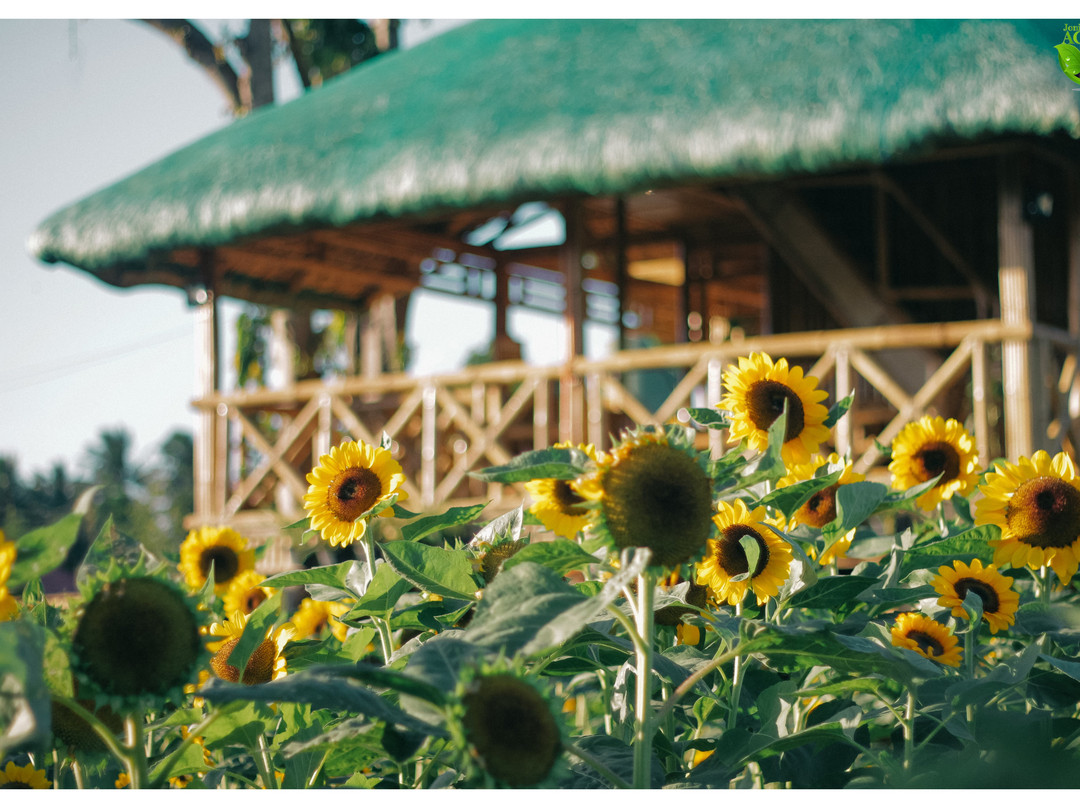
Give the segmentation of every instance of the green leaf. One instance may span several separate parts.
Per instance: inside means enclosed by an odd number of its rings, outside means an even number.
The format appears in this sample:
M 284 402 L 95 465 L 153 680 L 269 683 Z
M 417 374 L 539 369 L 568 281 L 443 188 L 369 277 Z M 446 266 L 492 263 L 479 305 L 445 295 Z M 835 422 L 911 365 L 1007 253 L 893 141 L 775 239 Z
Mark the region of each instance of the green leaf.
M 834 575 L 818 579 L 814 585 L 793 595 L 785 605 L 796 608 L 811 608 L 832 609 L 851 603 L 857 595 L 877 583 L 877 578 L 867 576 L 845 575 Z
M 822 533 L 842 535 L 862 524 L 868 517 L 874 513 L 878 506 L 885 498 L 888 492 L 888 487 L 880 483 L 860 481 L 840 486 L 836 492 L 837 517 Z
M 43 662 L 46 640 L 46 630 L 25 620 L 0 621 L 0 752 L 10 749 L 48 743 L 51 733 L 51 719 L 50 696 L 46 683 Z
M 1044 660 L 1057 669 L 1075 680 L 1080 682 L 1080 663 L 1073 661 L 1058 659 L 1045 654 L 1040 654 L 1039 657 Z
M 418 720 L 367 688 L 333 673 L 312 669 L 263 684 L 242 685 L 215 680 L 204 687 L 199 694 L 209 701 L 216 703 L 245 702 L 250 706 L 260 706 L 269 711 L 269 704 L 279 702 L 291 702 L 311 705 L 313 709 L 332 709 L 377 718 L 430 734 L 443 735 L 443 730 Z M 257 727 L 249 723 L 243 727 L 247 736 L 251 736 Z M 217 722 L 210 727 L 218 730 Z M 240 714 L 245 714 L 241 707 Z
M 936 592 L 930 584 L 912 587 L 887 587 L 867 589 L 858 595 L 857 599 L 870 605 L 879 610 L 894 608 L 914 604 L 923 599 L 937 596 Z
M 431 534 L 444 529 L 468 523 L 475 520 L 488 504 L 486 502 L 474 505 L 457 507 L 453 507 L 441 514 L 428 516 L 402 527 L 402 538 L 407 541 L 417 541 Z
M 287 743 L 301 743 L 314 738 L 321 734 L 321 727 L 313 715 L 309 704 L 282 702 L 278 704 L 283 726 L 274 734 L 272 749 L 279 750 Z M 325 756 L 325 752 L 318 750 L 303 750 L 283 757 L 284 778 L 281 784 L 281 789 L 294 789 L 306 787 L 321 765 Z
M 388 563 L 377 563 L 375 575 L 363 594 L 349 612 L 342 619 L 355 621 L 364 617 L 375 616 L 386 617 L 392 612 L 401 596 L 411 588 L 411 584 L 398 575 Z
M 687 411 L 692 420 L 703 427 L 711 429 L 724 429 L 730 426 L 730 422 L 725 418 L 723 414 L 716 409 L 712 408 L 701 408 L 689 407 Z
M 623 741 L 607 735 L 587 735 L 574 739 L 575 746 L 602 763 L 605 767 L 628 783 L 633 782 L 634 764 L 634 750 Z M 611 783 L 598 774 L 595 768 L 571 754 L 568 758 L 569 767 L 560 776 L 555 786 L 560 789 L 612 789 Z M 649 789 L 661 789 L 664 785 L 664 769 L 654 750 L 651 761 Z
M 901 568 L 901 578 L 913 571 L 920 569 L 930 569 L 936 572 L 938 567 L 958 560 L 969 564 L 978 557 L 985 565 L 991 563 L 993 558 L 993 547 L 989 544 L 990 540 L 998 538 L 1000 531 L 996 525 L 985 525 L 927 544 L 917 545 L 906 552 L 903 558 Z
M 509 655 L 517 653 L 526 645 L 547 625 L 574 607 L 589 601 L 553 570 L 535 563 L 524 562 L 509 569 L 504 568 L 485 589 L 475 615 L 465 632 L 466 639 L 476 645 L 502 650 Z
M 738 481 L 740 489 L 748 489 L 761 481 L 778 479 L 785 473 L 786 469 L 782 459 L 782 450 L 786 428 L 788 409 L 788 403 L 785 398 L 783 413 L 774 420 L 768 430 L 768 444 L 766 450 L 747 468 Z
M 470 544 L 474 545 L 485 542 L 493 546 L 509 542 L 516 542 L 520 540 L 523 521 L 523 509 L 520 505 L 518 508 L 501 515 L 490 522 L 477 532 Z
M 1054 46 L 1057 51 L 1059 65 L 1061 69 L 1066 76 L 1076 83 L 1080 83 L 1080 78 L 1076 78 L 1080 72 L 1080 49 L 1070 43 L 1062 43 Z
M 421 681 L 443 693 L 452 694 L 456 689 L 460 671 L 467 666 L 475 665 L 490 654 L 489 650 L 469 642 L 462 630 L 450 630 L 432 637 L 410 655 L 404 672 L 415 681 Z M 413 695 L 408 690 L 401 694 L 401 707 L 419 719 L 433 723 L 441 722 L 444 718 L 442 710 L 434 706 L 430 699 Z
M 537 563 L 563 575 L 572 570 L 581 569 L 598 562 L 597 558 L 583 549 L 578 543 L 561 537 L 551 541 L 535 542 L 524 547 L 502 563 L 502 571 L 504 572 L 523 562 Z
M 750 579 L 757 568 L 758 561 L 760 557 L 760 546 L 757 539 L 749 535 L 744 535 L 739 538 L 739 543 L 745 556 L 747 565 L 747 571 L 743 573 L 732 576 L 730 580 L 735 583 Z
M 249 614 L 240 639 L 228 656 L 227 663 L 236 667 L 238 671 L 245 672 L 252 653 L 266 640 L 268 634 L 279 616 L 282 592 L 276 591 L 253 611 Z
M 354 667 L 340 669 L 341 674 L 377 688 L 392 690 L 400 694 L 407 694 L 437 706 L 444 706 L 447 702 L 449 692 L 425 680 L 415 676 L 413 671 L 407 674 L 384 666 L 358 662 Z
M 192 742 L 188 744 L 180 755 L 169 767 L 169 777 L 177 777 L 204 772 L 208 770 L 204 757 L 204 749 L 200 744 Z M 170 763 L 170 757 L 166 756 L 150 768 L 149 773 L 151 781 L 159 777 L 164 767 Z
M 941 474 L 932 479 L 902 491 L 890 491 L 881 504 L 881 510 L 911 509 L 917 498 L 937 485 Z
M 827 630 L 758 624 L 757 630 L 749 641 L 748 653 L 762 653 L 774 663 L 782 663 L 792 669 L 806 669 L 818 665 L 828 666 L 838 672 L 858 675 L 877 674 L 907 686 L 921 680 L 941 676 L 942 672 L 937 664 L 915 654 L 903 655 L 896 649 L 878 644 L 864 637 L 843 635 Z
M 831 407 L 823 424 L 826 427 L 831 429 L 848 411 L 852 405 L 854 397 L 854 390 L 845 397 L 837 402 Z
M 470 476 L 485 482 L 497 482 L 504 483 L 521 482 L 537 479 L 558 479 L 571 480 L 585 472 L 589 457 L 582 450 L 575 448 L 549 448 L 540 450 L 529 451 L 517 456 L 508 463 L 500 466 L 489 467 L 475 472 L 470 472 Z
M 227 746 L 240 745 L 253 751 L 258 749 L 260 735 L 264 736 L 272 721 L 276 721 L 276 717 L 270 705 L 257 700 L 253 700 L 227 706 L 222 709 L 221 715 L 204 730 L 203 737 L 207 748 L 213 750 Z M 200 691 L 200 695 L 215 694 L 222 689 L 245 692 L 261 686 L 250 686 L 228 683 L 218 679 L 213 679 Z
M 843 472 L 843 467 L 829 474 L 796 483 L 774 490 L 762 498 L 758 504 L 778 510 L 789 519 L 807 502 L 817 493 L 838 481 Z
M 53 570 L 63 562 L 78 536 L 78 530 L 82 520 L 82 515 L 73 513 L 64 517 L 54 524 L 36 529 L 27 533 L 15 540 L 17 554 L 7 584 L 10 589 L 16 589 L 32 579 L 40 578 Z
M 384 543 L 380 547 L 387 562 L 399 575 L 422 590 L 445 597 L 474 601 L 478 585 L 472 574 L 472 566 L 466 551 L 430 546 L 404 540 Z
M 263 581 L 260 586 L 278 588 L 293 586 L 302 586 L 309 587 L 319 587 L 321 596 L 319 600 L 335 600 L 347 598 L 359 598 L 363 589 L 359 582 L 362 577 L 362 568 L 357 560 L 349 560 L 337 564 L 286 572 L 271 576 Z
M 534 563 L 523 563 L 500 573 L 484 591 L 484 596 L 465 634 L 470 642 L 512 655 L 519 652 L 527 656 L 545 652 L 571 639 L 588 624 L 604 614 L 607 606 L 621 596 L 622 590 L 644 570 L 648 551 L 638 550 L 630 563 L 609 579 L 599 593 L 587 598 L 568 584 L 554 571 Z

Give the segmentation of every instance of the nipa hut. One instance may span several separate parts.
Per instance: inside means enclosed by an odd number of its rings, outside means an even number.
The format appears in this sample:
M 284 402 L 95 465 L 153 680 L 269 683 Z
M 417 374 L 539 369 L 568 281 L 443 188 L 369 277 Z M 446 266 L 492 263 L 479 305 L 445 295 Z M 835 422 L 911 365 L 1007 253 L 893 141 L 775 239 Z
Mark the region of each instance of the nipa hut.
M 376 442 L 385 430 L 408 474 L 412 508 L 481 501 L 517 505 L 524 491 L 477 482 L 467 472 L 561 440 L 606 445 L 609 435 L 628 423 L 663 423 L 719 401 L 722 369 L 741 355 L 760 349 L 800 364 L 838 398 L 855 389 L 855 405 L 835 429 L 835 448 L 872 472 L 880 451 L 906 422 L 928 411 L 963 419 L 975 435 L 982 460 L 1077 444 L 1077 340 L 1080 333 L 1080 199 L 1076 182 L 1080 109 L 1053 51 L 1062 27 L 1054 22 L 931 20 L 493 20 L 473 22 L 407 51 L 389 53 L 281 107 L 257 112 L 54 214 L 31 237 L 31 251 L 43 261 L 65 263 L 114 285 L 165 284 L 187 291 L 201 334 L 194 524 L 229 522 L 267 536 L 298 516 L 306 469 L 344 434 Z M 227 296 L 295 310 L 342 309 L 356 327 L 355 349 L 339 372 L 264 389 L 222 389 L 215 303 Z M 497 333 L 491 363 L 418 378 L 399 362 L 402 312 L 417 288 L 489 302 Z M 537 367 L 517 359 L 506 316 L 516 306 L 544 311 L 565 321 L 565 362 Z M 558 242 L 511 249 L 505 232 L 537 214 L 560 222 Z M 617 332 L 619 351 L 586 358 L 583 338 L 589 323 Z

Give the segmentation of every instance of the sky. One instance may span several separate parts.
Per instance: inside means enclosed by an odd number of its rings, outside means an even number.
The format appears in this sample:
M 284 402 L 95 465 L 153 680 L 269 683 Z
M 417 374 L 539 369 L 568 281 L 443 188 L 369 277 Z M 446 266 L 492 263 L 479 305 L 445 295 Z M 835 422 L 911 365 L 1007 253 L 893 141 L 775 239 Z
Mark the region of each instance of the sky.
M 49 215 L 230 122 L 224 99 L 206 75 L 172 42 L 143 24 L 122 20 L 0 20 L 0 105 L 5 123 L 0 128 L 0 300 L 0 455 L 14 457 L 24 479 L 59 462 L 77 473 L 86 448 L 103 429 L 127 428 L 133 439 L 135 463 L 150 463 L 158 445 L 175 429 L 193 430 L 194 315 L 181 291 L 163 286 L 118 290 L 64 264 L 45 265 L 27 254 L 26 237 Z M 416 372 L 459 368 L 470 351 L 487 345 L 492 333 L 487 317 L 454 317 L 470 327 L 449 342 L 440 323 L 459 311 L 452 300 L 430 294 L 414 302 L 408 316 L 418 348 Z M 240 308 L 228 299 L 223 302 L 223 364 L 230 368 L 233 349 L 231 322 Z M 405 45 L 451 26 L 434 20 L 414 22 L 403 36 Z M 284 67 L 276 78 L 278 99 L 294 98 L 300 87 L 293 73 Z M 536 334 L 558 327 L 550 321 L 531 325 Z M 536 361 L 555 361 L 559 355 L 535 350 Z M 537 345 L 558 343 L 558 333 Z M 205 21 L 215 30 L 229 22 Z

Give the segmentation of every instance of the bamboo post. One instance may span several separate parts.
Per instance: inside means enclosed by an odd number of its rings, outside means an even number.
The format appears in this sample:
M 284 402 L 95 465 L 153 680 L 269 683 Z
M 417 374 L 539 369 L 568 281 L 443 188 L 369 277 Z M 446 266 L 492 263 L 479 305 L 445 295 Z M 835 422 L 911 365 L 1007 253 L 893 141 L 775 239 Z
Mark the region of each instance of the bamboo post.
M 195 399 L 201 399 L 212 396 L 218 391 L 217 305 L 212 283 L 192 291 L 192 299 L 196 306 L 195 317 Z M 196 419 L 194 439 L 194 469 L 195 475 L 194 507 L 196 520 L 202 522 L 210 521 L 214 514 L 215 451 L 216 411 L 212 408 L 201 408 Z M 206 275 L 211 273 L 208 265 Z
M 982 340 L 973 341 L 971 358 L 972 384 L 972 408 L 976 446 L 980 465 L 988 463 L 991 457 L 987 399 L 987 370 L 986 347 Z
M 1032 231 L 1022 215 L 1022 186 L 1019 168 L 1014 159 L 1000 165 L 998 202 L 999 206 L 998 230 L 999 238 L 999 280 L 1002 323 L 1007 326 L 1030 327 L 1033 317 L 1033 301 L 1030 294 L 1030 281 L 1034 260 Z M 1033 413 L 1041 411 L 1032 399 L 1040 393 L 1031 382 L 1037 377 L 1033 374 L 1030 339 L 1009 339 L 1002 342 L 1002 358 L 1006 456 L 1012 461 L 1032 455 L 1035 447 Z
M 436 454 L 437 390 L 435 386 L 430 383 L 424 386 L 422 403 L 421 456 L 421 477 L 420 481 L 421 495 L 421 505 L 429 506 L 434 503 L 434 494 L 436 486 Z
M 835 351 L 835 378 L 836 400 L 840 400 L 849 394 L 853 390 L 850 357 L 847 345 L 838 345 Z M 853 444 L 853 421 L 850 409 L 838 420 L 834 430 L 836 450 L 841 458 L 849 457 Z
M 567 360 L 560 382 L 559 411 L 559 440 L 577 444 L 583 442 L 585 429 L 583 390 L 582 380 L 574 368 L 574 360 L 583 354 L 585 304 L 582 283 L 582 266 L 581 261 L 583 226 L 583 215 L 580 200 L 572 199 L 566 205 L 565 215 L 566 237 L 561 256 L 561 262 L 566 285 L 566 303 L 565 320 L 567 347 Z

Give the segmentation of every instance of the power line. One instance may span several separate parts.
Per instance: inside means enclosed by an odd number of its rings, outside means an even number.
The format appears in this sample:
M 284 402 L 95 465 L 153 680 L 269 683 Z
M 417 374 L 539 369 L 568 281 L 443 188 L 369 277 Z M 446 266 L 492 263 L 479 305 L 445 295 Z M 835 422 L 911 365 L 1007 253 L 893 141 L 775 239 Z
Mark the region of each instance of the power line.
M 148 338 L 127 344 L 74 356 L 63 358 L 47 365 L 39 363 L 14 369 L 10 375 L 0 380 L 0 393 L 18 390 L 52 381 L 68 372 L 86 369 L 153 347 L 170 342 L 191 334 L 190 325 L 186 325 L 181 328 L 159 333 Z

